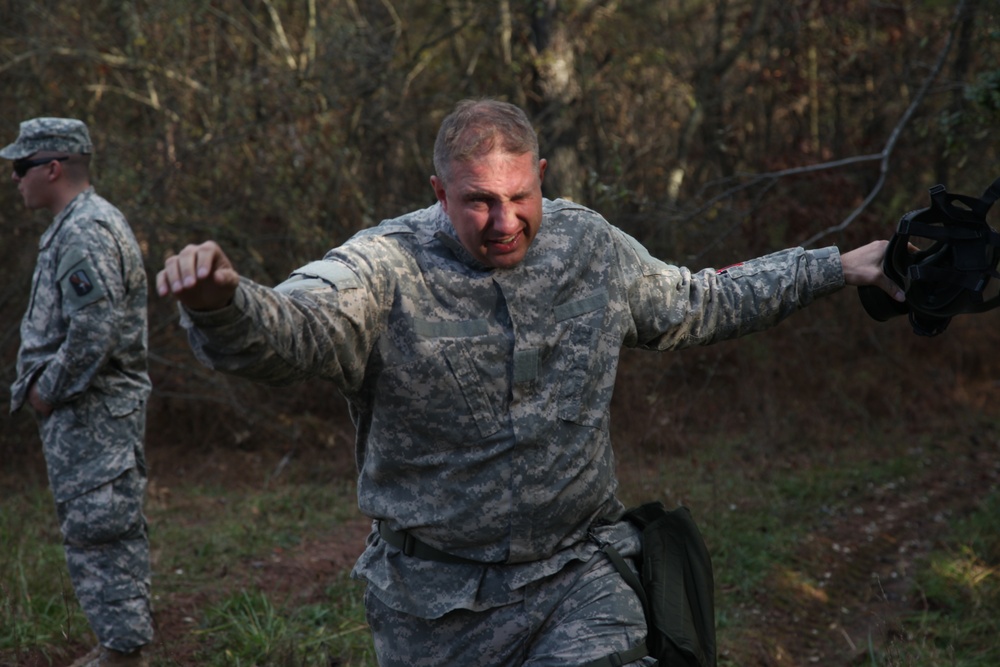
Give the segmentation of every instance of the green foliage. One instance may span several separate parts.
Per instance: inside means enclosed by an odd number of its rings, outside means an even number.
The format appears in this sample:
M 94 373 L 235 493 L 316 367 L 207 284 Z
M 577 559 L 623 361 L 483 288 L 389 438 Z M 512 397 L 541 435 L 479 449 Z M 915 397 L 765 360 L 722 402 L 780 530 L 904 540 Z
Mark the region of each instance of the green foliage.
M 76 601 L 68 575 L 51 496 L 45 489 L 39 489 L 34 492 L 5 498 L 0 514 L 0 601 L 0 655 L 17 655 L 30 650 L 58 648 L 67 639 L 79 641 L 89 634 L 89 627 Z
M 287 482 L 244 494 L 224 493 L 224 489 L 195 486 L 175 489 L 168 505 L 148 502 L 154 574 L 154 614 L 177 596 L 206 596 L 207 604 L 192 621 L 191 640 L 201 653 L 196 664 L 225 666 L 262 664 L 293 667 L 324 666 L 334 663 L 359 667 L 375 664 L 363 606 L 363 584 L 350 578 L 348 568 L 321 582 L 321 596 L 304 600 L 293 586 L 284 596 L 244 586 L 248 579 L 228 572 L 253 570 L 283 554 L 294 552 L 308 536 L 326 535 L 333 526 L 357 517 L 353 488 L 343 483 L 308 484 Z M 93 639 L 69 582 L 50 494 L 41 486 L 34 491 L 5 499 L 0 521 L 0 645 L 0 664 L 9 664 L 22 654 L 62 656 L 69 646 L 87 646 Z M 154 648 L 154 665 L 160 651 L 167 665 L 176 647 Z
M 918 578 L 923 604 L 922 611 L 907 621 L 906 628 L 921 639 L 929 657 L 935 660 L 949 659 L 949 663 L 965 667 L 985 667 L 995 665 L 1000 655 L 994 640 L 1000 630 L 1000 493 L 994 492 L 990 497 L 984 498 L 975 512 L 956 523 L 947 542 L 928 559 L 921 569 Z
M 169 589 L 176 585 L 180 589 L 196 588 L 212 579 L 231 562 L 252 559 L 268 551 L 294 548 L 307 536 L 325 533 L 334 525 L 355 514 L 355 496 L 345 484 L 328 482 L 324 484 L 307 484 L 281 485 L 270 491 L 251 490 L 238 491 L 216 487 L 195 487 L 187 490 L 184 498 L 178 498 L 154 514 L 151 529 L 151 540 L 154 544 L 173 545 L 163 551 L 159 559 L 159 569 L 168 574 L 159 584 Z
M 730 445 L 722 445 L 721 450 L 706 453 L 719 463 L 711 478 L 725 480 L 723 487 L 713 486 L 712 493 L 731 499 L 730 505 L 702 518 L 716 565 L 718 590 L 726 591 L 727 602 L 722 606 L 733 607 L 749 603 L 764 581 L 773 577 L 776 568 L 789 567 L 804 537 L 832 517 L 849 515 L 859 500 L 877 488 L 905 478 L 915 465 L 905 454 L 883 451 L 884 458 L 876 461 L 869 460 L 865 452 L 847 448 L 813 458 L 808 467 L 777 472 L 763 481 L 755 475 L 746 475 L 745 458 L 734 454 Z M 704 491 L 691 496 L 693 506 L 711 506 L 711 497 L 703 497 Z
M 277 608 L 267 594 L 260 591 L 240 590 L 206 611 L 204 624 L 196 633 L 206 638 L 208 646 L 198 664 L 223 666 L 262 665 L 301 667 L 343 664 L 359 667 L 376 665 L 364 616 L 361 584 L 343 577 L 327 590 L 331 603 Z

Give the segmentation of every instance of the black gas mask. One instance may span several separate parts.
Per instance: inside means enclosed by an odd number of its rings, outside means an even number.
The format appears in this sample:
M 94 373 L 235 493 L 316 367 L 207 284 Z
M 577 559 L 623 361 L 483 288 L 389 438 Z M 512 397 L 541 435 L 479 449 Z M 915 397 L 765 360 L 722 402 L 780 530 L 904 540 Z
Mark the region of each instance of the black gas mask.
M 981 312 L 1000 306 L 1000 293 L 987 298 L 985 294 L 992 292 L 991 279 L 1000 280 L 997 266 L 1000 261 L 1000 236 L 985 220 L 991 206 L 1000 196 L 1000 179 L 997 179 L 980 198 L 948 193 L 944 185 L 937 185 L 930 189 L 931 207 L 908 212 L 901 219 L 888 245 L 883 263 L 884 273 L 905 292 L 905 302 L 897 302 L 878 287 L 860 286 L 858 292 L 866 312 L 877 321 L 885 321 L 896 316 L 907 315 L 914 332 L 919 335 L 934 336 L 944 332 L 954 315 Z M 931 244 L 924 249 L 911 250 L 917 238 L 930 240 Z

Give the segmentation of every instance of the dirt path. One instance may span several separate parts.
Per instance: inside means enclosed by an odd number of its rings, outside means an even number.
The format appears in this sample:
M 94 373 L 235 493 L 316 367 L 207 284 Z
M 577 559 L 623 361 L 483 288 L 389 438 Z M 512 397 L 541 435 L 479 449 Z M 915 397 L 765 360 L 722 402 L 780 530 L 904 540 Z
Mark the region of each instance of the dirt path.
M 925 602 L 913 593 L 916 563 L 930 551 L 953 517 L 966 516 L 1000 479 L 1000 450 L 995 443 L 970 441 L 961 446 L 933 452 L 914 452 L 925 459 L 915 475 L 880 486 L 859 490 L 849 505 L 828 516 L 817 530 L 804 536 L 798 551 L 786 569 L 772 573 L 752 605 L 738 611 L 745 618 L 753 619 L 742 634 L 721 631 L 722 664 L 768 667 L 811 665 L 834 667 L 867 664 L 869 645 L 890 651 L 893 643 L 908 641 L 899 631 L 900 616 L 922 608 Z M 339 571 L 350 568 L 362 548 L 370 524 L 361 517 L 261 563 L 254 564 L 232 580 L 251 581 L 279 600 L 293 595 L 304 603 L 322 601 L 323 583 Z M 186 638 L 191 621 L 204 602 L 196 599 L 165 599 L 158 614 L 161 642 L 170 646 L 171 657 L 183 666 Z
M 822 528 L 804 537 L 790 568 L 773 574 L 751 608 L 741 610 L 757 620 L 745 637 L 724 637 L 726 644 L 739 648 L 739 655 L 731 655 L 732 664 L 744 666 L 812 665 L 834 667 L 872 664 L 868 655 L 870 645 L 890 655 L 903 643 L 914 640 L 900 631 L 901 616 L 926 609 L 927 602 L 916 589 L 914 577 L 918 563 L 939 543 L 951 520 L 968 515 L 1000 480 L 1000 450 L 995 443 L 969 442 L 963 448 L 913 455 L 925 457 L 920 474 L 862 492 L 851 506 L 824 521 Z

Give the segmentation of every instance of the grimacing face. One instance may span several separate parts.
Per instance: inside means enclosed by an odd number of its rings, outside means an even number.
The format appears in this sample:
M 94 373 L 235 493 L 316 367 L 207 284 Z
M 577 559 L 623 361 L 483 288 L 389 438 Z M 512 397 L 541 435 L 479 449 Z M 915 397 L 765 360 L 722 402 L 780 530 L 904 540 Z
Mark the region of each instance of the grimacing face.
M 536 163 L 533 154 L 512 154 L 496 150 L 472 161 L 452 163 L 448 183 L 432 175 L 431 182 L 437 198 L 451 221 L 463 246 L 479 261 L 492 268 L 512 268 L 523 260 L 540 227 L 542 218 L 542 195 L 541 186 L 547 164 L 543 158 Z

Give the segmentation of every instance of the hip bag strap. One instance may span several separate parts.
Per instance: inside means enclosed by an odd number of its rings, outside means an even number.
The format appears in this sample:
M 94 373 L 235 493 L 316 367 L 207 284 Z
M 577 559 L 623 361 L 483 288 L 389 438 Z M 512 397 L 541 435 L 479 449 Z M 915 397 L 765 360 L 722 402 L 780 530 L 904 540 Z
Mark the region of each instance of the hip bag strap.
M 646 595 L 640 579 L 635 575 L 624 559 L 611 544 L 605 544 L 602 549 L 630 587 L 634 589 L 642 604 L 647 620 L 647 627 L 651 627 L 649 620 L 649 609 Z M 587 663 L 584 667 L 620 667 L 650 655 L 646 640 L 629 649 L 605 656 Z

